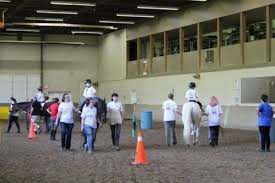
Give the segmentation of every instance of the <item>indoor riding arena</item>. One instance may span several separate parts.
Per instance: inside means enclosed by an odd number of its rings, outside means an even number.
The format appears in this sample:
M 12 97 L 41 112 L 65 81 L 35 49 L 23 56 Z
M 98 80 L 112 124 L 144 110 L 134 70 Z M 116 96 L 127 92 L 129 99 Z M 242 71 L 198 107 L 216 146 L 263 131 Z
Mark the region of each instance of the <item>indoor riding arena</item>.
M 0 0 L 0 173 L 0 183 L 156 183 L 255 183 L 275 183 L 275 0 L 118 0 Z

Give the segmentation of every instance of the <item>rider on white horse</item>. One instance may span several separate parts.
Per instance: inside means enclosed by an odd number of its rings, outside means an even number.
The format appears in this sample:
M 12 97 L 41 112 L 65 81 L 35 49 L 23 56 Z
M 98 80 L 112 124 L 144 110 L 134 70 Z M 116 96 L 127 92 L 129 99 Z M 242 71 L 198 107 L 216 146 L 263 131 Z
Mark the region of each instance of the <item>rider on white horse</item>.
M 92 85 L 92 81 L 90 79 L 86 79 L 84 85 L 85 83 L 85 88 L 83 94 L 83 96 L 80 102 L 79 109 L 78 109 L 80 112 L 81 113 L 83 108 L 85 104 L 86 99 L 91 98 L 97 97 L 96 96 L 96 90 Z
M 187 100 L 187 102 L 183 105 L 182 112 L 182 118 L 184 126 L 183 135 L 185 144 L 190 145 L 190 135 L 194 136 L 193 137 L 193 144 L 195 145 L 198 141 L 199 134 L 199 130 L 202 113 L 202 107 L 201 103 L 198 102 L 198 95 L 196 89 L 195 91 L 196 85 L 193 81 L 189 84 L 189 88 L 185 96 Z

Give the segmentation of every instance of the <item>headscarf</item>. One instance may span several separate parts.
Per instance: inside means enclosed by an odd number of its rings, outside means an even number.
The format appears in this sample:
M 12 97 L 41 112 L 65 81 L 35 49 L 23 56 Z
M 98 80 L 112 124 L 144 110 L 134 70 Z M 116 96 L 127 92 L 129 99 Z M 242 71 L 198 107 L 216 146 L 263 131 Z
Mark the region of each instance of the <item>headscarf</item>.
M 209 104 L 212 108 L 213 107 L 217 105 L 219 105 L 218 99 L 214 96 L 212 96 Z

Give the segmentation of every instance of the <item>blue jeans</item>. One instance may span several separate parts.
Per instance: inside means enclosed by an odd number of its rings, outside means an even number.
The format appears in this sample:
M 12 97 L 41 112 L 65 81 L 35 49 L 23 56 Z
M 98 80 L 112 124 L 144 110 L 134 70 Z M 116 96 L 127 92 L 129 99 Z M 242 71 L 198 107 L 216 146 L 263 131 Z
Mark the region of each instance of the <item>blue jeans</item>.
M 50 126 L 51 130 L 55 130 L 55 126 L 56 118 L 51 118 L 51 125 Z
M 66 149 L 70 149 L 71 143 L 71 138 L 72 132 L 74 125 L 75 124 L 63 123 L 65 122 L 60 122 L 61 134 L 61 143 L 63 150 L 64 148 Z
M 84 126 L 84 131 L 87 141 L 85 145 L 85 149 L 89 152 L 92 152 L 93 150 L 94 144 L 94 140 L 96 132 L 96 128 L 92 128 L 91 126 L 85 125 Z

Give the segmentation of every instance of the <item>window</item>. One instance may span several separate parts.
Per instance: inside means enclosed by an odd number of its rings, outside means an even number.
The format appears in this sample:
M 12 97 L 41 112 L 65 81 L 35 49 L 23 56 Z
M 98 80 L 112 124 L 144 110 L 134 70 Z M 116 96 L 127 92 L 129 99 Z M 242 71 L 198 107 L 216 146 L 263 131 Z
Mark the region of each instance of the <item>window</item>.
M 246 12 L 246 42 L 249 42 L 257 40 L 265 39 L 266 37 L 266 30 L 265 13 L 265 7 L 256 9 Z
M 271 8 L 272 22 L 272 38 L 275 38 L 275 5 L 272 5 Z
M 155 57 L 164 56 L 164 33 L 161 33 L 153 35 L 153 52 L 154 52 L 153 56 Z
M 127 44 L 128 48 L 128 61 L 136 61 L 137 59 L 137 40 L 132 40 L 127 42 L 129 43 Z
M 144 59 L 149 58 L 150 54 L 150 37 L 143 37 L 145 38 L 140 38 L 140 59 Z
M 216 19 L 214 20 L 210 20 L 212 21 L 205 22 L 201 24 L 202 28 L 202 49 L 206 49 L 215 48 L 217 47 L 217 21 Z
M 196 51 L 197 49 L 197 25 L 190 25 L 192 26 L 185 27 L 184 30 L 184 52 Z
M 238 14 L 234 14 L 236 15 L 232 15 L 225 17 L 224 16 L 221 20 L 222 34 L 222 46 L 232 45 L 235 44 L 239 44 L 240 42 L 240 15 Z
M 179 29 L 175 29 L 175 30 L 168 31 L 167 34 L 167 54 L 170 55 L 178 54 L 180 53 L 179 46 L 180 48 L 179 43 Z

